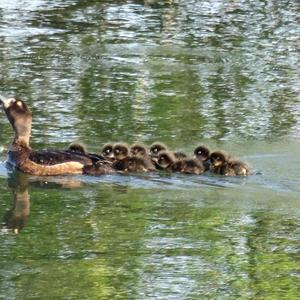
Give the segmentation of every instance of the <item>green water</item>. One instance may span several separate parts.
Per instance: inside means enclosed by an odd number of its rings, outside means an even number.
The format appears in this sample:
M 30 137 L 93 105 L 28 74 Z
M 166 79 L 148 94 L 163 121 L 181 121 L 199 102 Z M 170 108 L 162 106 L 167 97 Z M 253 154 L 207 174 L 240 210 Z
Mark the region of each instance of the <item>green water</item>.
M 203 142 L 213 148 L 222 148 L 249 162 L 259 174 L 246 178 L 224 178 L 207 174 L 200 176 L 156 174 L 92 177 L 76 176 L 52 178 L 40 178 L 18 174 L 8 174 L 3 163 L 13 134 L 4 113 L 0 113 L 0 299 L 300 299 L 300 293 L 300 76 L 300 27 L 299 20 L 300 6 L 298 1 L 212 1 L 157 1 L 64 1 L 26 0 L 22 1 L 0 1 L 0 94 L 19 95 L 32 109 L 34 118 L 31 145 L 35 148 L 64 148 L 72 141 L 83 141 L 90 150 L 97 152 L 106 141 L 142 142 L 148 144 L 159 139 L 173 148 L 191 152 L 198 143 Z

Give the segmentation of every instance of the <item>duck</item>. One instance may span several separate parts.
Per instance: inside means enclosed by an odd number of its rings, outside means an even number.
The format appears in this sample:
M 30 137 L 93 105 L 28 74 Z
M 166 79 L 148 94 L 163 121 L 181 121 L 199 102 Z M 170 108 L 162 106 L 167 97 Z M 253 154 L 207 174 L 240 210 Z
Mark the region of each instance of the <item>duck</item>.
M 207 146 L 200 144 L 202 145 L 197 146 L 194 151 L 194 158 L 199 159 L 203 164 L 205 168 L 205 172 L 206 171 L 210 169 L 210 150 Z
M 153 163 L 157 170 L 162 170 L 162 168 L 158 163 L 158 158 L 159 152 L 164 151 L 168 151 L 168 150 L 167 146 L 160 142 L 154 142 L 150 147 L 149 151 L 149 155 L 151 159 L 152 163 Z
M 113 164 L 114 169 L 121 171 L 130 172 L 144 172 L 155 171 L 156 169 L 152 163 L 150 159 L 145 156 L 137 155 L 130 155 L 129 151 L 129 147 L 125 144 L 119 143 L 114 145 L 113 151 L 114 155 L 116 161 Z
M 113 171 L 112 165 L 101 156 L 95 157 L 91 156 L 87 153 L 81 153 L 68 150 L 33 150 L 30 146 L 30 142 L 32 122 L 32 113 L 26 103 L 18 97 L 7 97 L 0 96 L 0 100 L 6 115 L 14 131 L 14 137 L 8 152 L 6 166 L 11 169 L 15 169 L 28 174 L 39 176 L 52 176 L 76 174 L 84 174 L 84 167 L 93 165 L 100 160 L 102 164 L 101 168 L 103 168 L 107 171 Z
M 195 174 L 199 175 L 203 173 L 204 171 L 204 167 L 202 163 L 198 160 L 193 158 L 188 158 L 188 157 L 178 160 L 177 161 L 175 156 L 172 152 L 168 151 L 161 151 L 158 156 L 158 163 L 161 168 L 168 171 L 189 174 Z
M 130 151 L 131 155 L 133 155 L 138 156 L 136 155 L 143 156 L 148 156 L 147 152 L 146 147 L 140 144 L 133 144 L 132 146 L 131 144 Z
M 85 154 L 87 153 L 87 149 L 86 149 L 85 145 L 84 145 L 80 143 L 71 143 L 68 148 L 67 150 L 75 153 Z
M 150 147 L 150 156 L 154 158 L 157 158 L 160 151 L 166 151 L 168 150 L 167 146 L 160 142 L 154 142 Z
M 226 152 L 217 150 L 218 151 L 215 151 L 210 154 L 210 158 L 211 164 L 210 169 L 213 173 L 226 176 L 247 176 L 251 174 L 251 171 L 249 166 L 245 163 L 239 160 L 237 160 L 233 158 L 228 154 Z
M 67 151 L 69 151 L 73 153 L 82 154 L 88 156 L 93 161 L 93 165 L 97 166 L 97 168 L 95 169 L 99 170 L 99 167 L 103 165 L 102 163 L 103 159 L 103 157 L 105 157 L 95 153 L 91 153 L 87 151 L 86 146 L 81 143 L 71 143 L 68 148 Z M 91 166 L 85 170 L 89 170 L 92 166 L 91 164 Z M 105 171 L 103 170 L 101 169 L 100 172 Z M 107 172 L 103 172 L 105 173 Z
M 182 151 L 174 151 L 173 153 L 176 159 L 178 160 L 182 160 L 188 157 L 187 154 L 186 154 Z
M 102 149 L 102 154 L 105 158 L 106 159 L 112 162 L 115 160 L 113 152 L 114 144 L 112 143 L 108 143 L 104 145 Z

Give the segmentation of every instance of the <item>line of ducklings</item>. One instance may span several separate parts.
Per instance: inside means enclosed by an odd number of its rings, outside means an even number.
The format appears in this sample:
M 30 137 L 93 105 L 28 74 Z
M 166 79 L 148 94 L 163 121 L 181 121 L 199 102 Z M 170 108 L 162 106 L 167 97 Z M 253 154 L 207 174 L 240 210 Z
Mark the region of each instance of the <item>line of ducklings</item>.
M 164 143 L 154 142 L 150 147 L 148 152 L 146 147 L 140 144 L 135 144 L 128 146 L 127 144 L 119 143 L 114 144 L 110 143 L 103 146 L 101 153 L 106 160 L 111 162 L 112 170 L 123 172 L 151 172 L 159 170 L 163 170 L 171 172 L 200 175 L 206 171 L 225 176 L 246 176 L 252 174 L 249 165 L 241 161 L 234 158 L 224 151 L 215 151 L 211 152 L 209 148 L 204 145 L 200 145 L 195 148 L 192 158 L 181 151 L 170 151 Z M 99 165 L 89 166 L 85 168 L 84 173 L 90 175 L 103 175 L 103 167 L 100 160 Z M 74 143 L 70 145 L 68 150 L 79 153 L 85 153 L 87 152 L 84 146 L 78 143 Z

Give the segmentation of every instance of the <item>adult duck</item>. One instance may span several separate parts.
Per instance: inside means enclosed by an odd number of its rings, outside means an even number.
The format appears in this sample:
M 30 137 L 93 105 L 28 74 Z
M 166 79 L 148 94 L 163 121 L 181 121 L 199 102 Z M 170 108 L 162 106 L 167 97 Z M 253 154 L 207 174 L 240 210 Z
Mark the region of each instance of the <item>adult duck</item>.
M 12 143 L 8 152 L 7 165 L 9 168 L 16 169 L 22 172 L 34 175 L 41 176 L 67 175 L 70 174 L 83 174 L 87 173 L 85 169 L 90 170 L 95 165 L 97 165 L 98 174 L 102 173 L 103 174 L 114 172 L 110 162 L 106 161 L 101 155 L 97 156 L 86 153 L 81 153 L 68 150 L 32 150 L 30 147 L 29 142 L 31 134 L 32 118 L 32 113 L 26 104 L 21 100 L 17 98 L 7 98 L 0 96 L 1 101 L 5 112 L 8 119 L 13 128 L 15 135 Z

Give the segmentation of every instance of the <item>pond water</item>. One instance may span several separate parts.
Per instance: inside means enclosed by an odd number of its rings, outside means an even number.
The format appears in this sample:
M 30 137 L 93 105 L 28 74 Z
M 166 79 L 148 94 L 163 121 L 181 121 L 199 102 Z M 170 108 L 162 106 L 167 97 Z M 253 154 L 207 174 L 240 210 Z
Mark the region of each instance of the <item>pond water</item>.
M 202 0 L 186 1 L 80 1 L 79 0 L 0 1 L 0 94 L 19 95 L 32 109 L 34 118 L 31 144 L 33 148 L 64 148 L 73 141 L 81 141 L 92 151 L 98 151 L 107 141 L 142 142 L 148 145 L 159 139 L 171 147 L 191 153 L 197 144 L 205 143 L 212 149 L 221 148 L 247 161 L 258 172 L 247 178 L 224 178 L 207 174 L 200 176 L 168 174 L 137 174 L 99 177 L 79 176 L 42 178 L 7 172 L 3 164 L 13 133 L 3 112 L 0 117 L 0 299 L 300 299 L 300 162 L 300 46 L 299 1 Z

